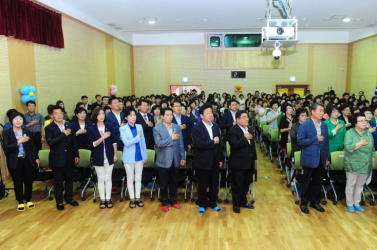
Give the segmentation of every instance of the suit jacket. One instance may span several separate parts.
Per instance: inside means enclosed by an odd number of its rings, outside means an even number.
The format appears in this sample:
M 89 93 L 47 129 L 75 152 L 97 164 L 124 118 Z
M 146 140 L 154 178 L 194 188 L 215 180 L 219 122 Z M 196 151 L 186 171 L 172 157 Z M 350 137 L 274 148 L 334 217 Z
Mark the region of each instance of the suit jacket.
M 153 129 L 155 125 L 153 116 L 151 114 L 147 113 L 148 120 L 152 122 L 153 123 L 153 127 L 149 127 L 145 121 L 141 113 L 139 111 L 137 114 L 136 124 L 140 124 L 142 126 L 146 143 L 147 149 L 154 149 L 155 142 L 154 141 Z
M 116 133 L 113 132 L 113 128 L 112 124 L 105 122 L 105 132 L 109 132 L 112 134 L 107 138 L 100 144 L 95 147 L 93 146 L 92 157 L 93 157 L 92 161 L 94 166 L 104 166 L 104 146 L 106 150 L 106 156 L 108 160 L 109 165 L 111 165 L 115 162 L 113 161 L 114 155 L 114 149 L 113 144 L 116 143 L 117 137 Z M 97 125 L 95 125 L 88 127 L 88 129 L 89 142 L 92 146 L 94 141 L 98 140 L 102 136 L 99 131 Z
M 119 132 L 120 125 L 116 117 L 112 111 L 107 114 L 106 113 L 107 122 L 111 124 L 113 133 L 115 133 L 117 146 L 117 149 L 121 151 L 123 150 L 123 143 L 120 137 L 120 130 Z M 122 122 L 126 123 L 124 116 L 122 112 L 120 112 L 120 118 L 122 124 Z
M 297 141 L 298 145 L 302 147 L 301 152 L 301 160 L 300 165 L 311 168 L 317 168 L 320 161 L 325 168 L 326 165 L 326 161 L 330 159 L 328 136 L 327 125 L 323 122 L 321 122 L 321 134 L 324 138 L 323 142 L 319 142 L 317 136 L 317 132 L 314 123 L 312 119 L 308 119 L 308 120 L 302 123 L 299 128 L 298 132 Z
M 9 129 L 5 131 L 3 131 L 3 148 L 5 152 L 7 165 L 8 168 L 17 169 L 18 167 L 18 154 L 19 150 L 18 149 L 17 140 L 14 132 L 13 129 Z M 38 151 L 36 148 L 33 138 L 31 138 L 31 133 L 29 129 L 22 128 L 22 135 L 26 135 L 30 137 L 29 141 L 23 143 L 23 147 L 26 153 L 26 158 L 33 168 L 37 168 L 36 159 L 39 159 L 38 155 Z
M 85 130 L 87 130 L 87 132 L 83 134 L 76 136 L 76 140 L 78 149 L 86 149 L 90 150 L 94 147 L 93 146 L 89 141 L 88 128 L 91 126 L 93 126 L 93 123 L 89 121 L 85 120 Z M 79 126 L 78 120 L 77 122 L 73 122 L 71 123 L 72 133 L 76 134 L 77 131 L 81 129 L 80 124 Z
M 164 123 L 162 123 L 153 128 L 153 133 L 155 144 L 156 142 L 157 150 L 156 166 L 164 168 L 169 168 L 173 165 L 175 167 L 180 167 L 180 160 L 185 160 L 185 154 L 183 138 L 182 133 L 180 127 L 176 124 L 172 123 L 172 128 L 175 133 L 179 135 L 179 139 L 174 141 L 172 139 Z
M 145 140 L 144 133 L 140 124 L 135 124 L 136 130 L 138 131 L 142 131 L 142 137 L 138 136 L 134 137 L 130 128 L 129 124 L 125 124 L 127 125 L 121 127 L 120 130 L 120 135 L 122 140 L 124 144 L 122 159 L 123 162 L 132 164 L 135 163 L 136 145 L 134 144 L 139 143 L 141 154 L 144 163 L 148 158 L 147 151 Z
M 195 168 L 207 170 L 211 170 L 214 165 L 219 166 L 219 162 L 224 162 L 223 150 L 221 140 L 221 136 L 219 127 L 217 124 L 213 124 L 212 128 L 213 138 L 218 137 L 220 138 L 220 143 L 214 145 L 214 140 L 210 138 L 209 134 L 203 122 L 200 122 L 193 126 L 191 131 L 192 135 L 195 145 Z
M 70 128 L 71 130 L 71 134 L 67 136 L 63 133 L 55 122 L 51 122 L 48 126 L 45 127 L 45 132 L 47 144 L 50 146 L 49 162 L 50 168 L 57 167 L 64 167 L 67 165 L 71 166 L 75 166 L 75 157 L 79 157 L 79 154 L 76 141 L 76 135 L 72 132 L 72 128 L 66 123 L 64 123 L 66 129 Z
M 181 115 L 181 124 L 185 124 L 186 126 L 186 128 L 182 130 L 181 130 L 183 138 L 184 143 L 184 147 L 187 152 L 188 150 L 188 145 L 191 145 L 192 143 L 191 131 L 191 127 L 190 122 L 188 117 L 184 115 Z M 174 115 L 173 114 L 173 118 L 172 123 L 177 124 L 177 122 Z
M 226 136 L 231 148 L 229 159 L 229 167 L 235 169 L 242 169 L 246 170 L 250 169 L 254 170 L 254 161 L 257 160 L 257 156 L 254 141 L 254 139 L 250 139 L 250 144 L 244 135 L 244 133 L 238 124 L 237 124 L 230 128 L 227 133 Z M 248 128 L 249 133 L 252 134 L 251 128 Z
M 234 122 L 233 117 L 231 112 L 233 112 L 229 110 L 228 112 L 224 113 L 223 117 L 222 118 L 221 125 L 221 129 L 225 129 L 227 132 L 233 125 L 234 127 L 233 122 Z

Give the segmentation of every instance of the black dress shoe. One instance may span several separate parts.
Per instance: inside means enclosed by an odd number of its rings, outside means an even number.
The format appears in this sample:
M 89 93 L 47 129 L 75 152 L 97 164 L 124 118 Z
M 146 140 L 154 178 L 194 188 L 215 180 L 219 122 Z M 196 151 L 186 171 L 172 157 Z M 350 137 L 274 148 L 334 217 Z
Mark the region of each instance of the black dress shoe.
M 248 203 L 244 204 L 246 205 L 241 205 L 241 207 L 243 207 L 247 209 L 254 209 L 254 206 L 252 204 Z
M 64 204 L 62 203 L 58 204 L 56 204 L 57 210 L 61 211 L 65 209 L 64 206 Z
M 79 203 L 77 201 L 73 200 L 69 201 L 70 202 L 67 201 L 66 203 L 73 206 L 79 206 Z
M 240 207 L 237 206 L 233 206 L 233 212 L 236 213 L 240 213 Z
M 325 212 L 325 209 L 318 204 L 312 204 L 309 206 L 320 212 Z
M 301 212 L 305 214 L 309 214 L 309 211 L 306 205 L 300 205 Z

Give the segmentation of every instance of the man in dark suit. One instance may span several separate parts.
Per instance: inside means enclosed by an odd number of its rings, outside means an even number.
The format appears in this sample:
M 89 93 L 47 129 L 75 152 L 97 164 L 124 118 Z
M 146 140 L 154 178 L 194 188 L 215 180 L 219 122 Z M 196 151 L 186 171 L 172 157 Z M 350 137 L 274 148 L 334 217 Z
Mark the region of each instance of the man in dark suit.
M 251 129 L 248 128 L 249 120 L 247 113 L 243 110 L 236 112 L 236 120 L 237 124 L 230 128 L 226 134 L 231 150 L 229 158 L 229 166 L 231 170 L 232 180 L 233 211 L 236 213 L 240 213 L 240 207 L 244 207 L 248 209 L 252 209 L 255 207 L 247 202 L 247 195 L 255 170 L 255 166 L 257 163 L 257 158 L 256 151 Z
M 239 108 L 239 102 L 236 100 L 230 100 L 229 102 L 228 100 L 228 105 L 229 111 L 224 114 L 222 118 L 221 125 L 221 129 L 225 129 L 227 131 L 233 126 L 236 124 L 236 120 L 235 116 Z
M 102 106 L 101 96 L 102 95 L 98 94 L 94 97 L 96 98 L 96 102 L 92 103 L 91 107 L 93 111 L 96 107 L 98 107 L 102 108 Z
M 63 122 L 63 109 L 59 106 L 54 106 L 49 110 L 49 114 L 53 121 L 45 129 L 46 138 L 47 142 L 50 147 L 49 164 L 53 172 L 54 178 L 54 192 L 58 211 L 59 210 L 64 210 L 63 199 L 63 183 L 65 182 L 64 188 L 65 192 L 64 197 L 66 203 L 75 206 L 80 205 L 73 198 L 72 191 L 73 187 L 74 167 L 79 161 L 79 153 L 77 148 L 75 135 L 71 132 L 71 128 Z
M 141 99 L 137 104 L 139 112 L 137 113 L 136 124 L 138 124 L 142 125 L 143 130 L 147 149 L 152 149 L 152 151 L 155 147 L 155 144 L 153 134 L 153 127 L 155 126 L 154 119 L 152 115 L 148 113 L 148 101 L 144 99 Z
M 192 139 L 191 134 L 191 130 L 189 118 L 187 116 L 181 115 L 181 111 L 182 105 L 180 101 L 178 100 L 174 100 L 171 104 L 171 106 L 173 110 L 173 120 L 172 122 L 180 126 L 182 133 L 185 151 L 190 151 L 191 149 Z
M 310 107 L 311 114 L 311 118 L 300 125 L 297 138 L 298 145 L 302 147 L 301 152 L 301 161 L 300 163 L 303 167 L 304 172 L 301 187 L 301 201 L 300 208 L 303 213 L 308 214 L 309 212 L 307 205 L 310 199 L 310 206 L 320 212 L 326 212 L 319 204 L 321 197 L 321 189 L 324 173 L 324 167 L 328 165 L 330 156 L 328 137 L 328 129 L 325 123 L 321 122 L 324 112 L 324 108 L 322 104 L 318 103 L 312 103 Z
M 92 109 L 92 105 L 88 104 L 88 97 L 86 95 L 82 95 L 84 96 L 81 96 L 82 103 L 84 104 L 84 108 L 87 110 L 87 114 L 91 114 Z
M 202 121 L 193 126 L 192 130 L 192 134 L 195 145 L 195 173 L 198 179 L 198 197 L 197 204 L 199 205 L 198 212 L 200 213 L 204 213 L 209 205 L 215 212 L 220 212 L 221 208 L 216 203 L 218 198 L 217 194 L 219 181 L 219 171 L 223 164 L 224 159 L 223 155 L 220 130 L 217 124 L 213 123 L 214 117 L 211 104 L 206 103 L 200 107 L 199 112 Z M 207 197 L 207 186 L 209 182 L 209 190 L 210 196 L 208 201 Z
M 118 151 L 123 151 L 123 147 L 124 145 L 120 137 L 120 133 L 119 129 L 120 127 L 125 125 L 125 121 L 124 116 L 120 109 L 119 102 L 119 100 L 115 97 L 111 97 L 109 100 L 109 105 L 111 109 L 111 112 L 107 113 L 106 116 L 107 120 L 106 121 L 111 124 L 114 134 L 115 132 L 117 147 Z

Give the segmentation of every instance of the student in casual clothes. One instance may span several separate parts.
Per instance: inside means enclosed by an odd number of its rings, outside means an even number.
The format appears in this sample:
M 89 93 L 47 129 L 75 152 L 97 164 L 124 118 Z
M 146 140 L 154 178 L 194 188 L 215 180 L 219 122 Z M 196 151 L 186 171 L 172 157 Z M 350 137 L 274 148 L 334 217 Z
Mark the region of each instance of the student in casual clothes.
M 36 107 L 36 103 L 33 101 L 29 101 L 25 103 L 27 104 L 26 105 L 28 112 L 24 114 L 25 119 L 25 123 L 31 133 L 31 138 L 33 139 L 36 146 L 37 150 L 41 150 L 42 148 L 42 144 L 45 140 L 45 138 L 42 132 L 44 129 L 44 123 L 45 121 L 43 117 L 40 113 L 35 112 Z

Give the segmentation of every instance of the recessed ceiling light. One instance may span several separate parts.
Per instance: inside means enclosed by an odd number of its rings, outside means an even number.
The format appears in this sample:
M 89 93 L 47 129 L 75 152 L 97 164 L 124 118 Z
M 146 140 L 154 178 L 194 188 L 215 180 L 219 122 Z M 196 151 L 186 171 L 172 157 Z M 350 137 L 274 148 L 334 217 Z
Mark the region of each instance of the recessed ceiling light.
M 362 21 L 364 19 L 362 18 L 359 18 L 355 19 L 355 21 Z
M 308 19 L 306 18 L 300 18 L 300 20 L 304 21 Z
M 343 20 L 344 22 L 348 22 L 352 19 L 348 18 L 344 18 Z
M 176 20 L 174 21 L 176 22 L 182 22 L 182 20 L 178 19 Z
M 205 22 L 209 21 L 209 19 L 202 19 L 201 21 Z
M 307 27 L 310 25 L 305 25 Z
M 242 38 L 244 39 L 248 39 L 248 37 L 246 36 L 244 37 Z
M 151 21 L 153 20 L 147 22 L 150 24 L 155 24 L 155 21 Z
M 137 21 L 137 23 L 141 24 L 145 22 L 143 21 Z

